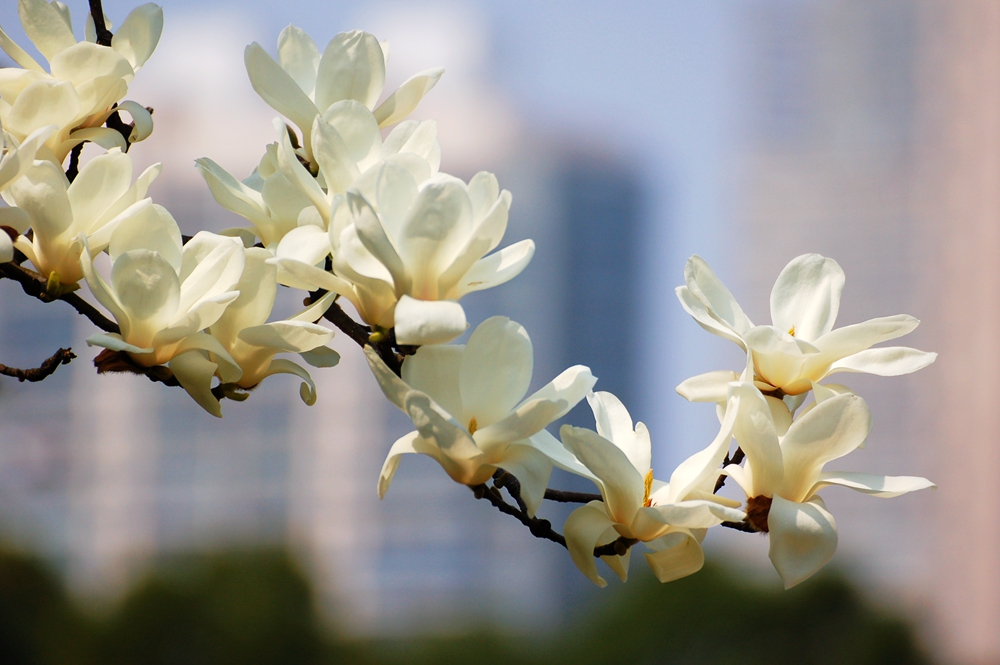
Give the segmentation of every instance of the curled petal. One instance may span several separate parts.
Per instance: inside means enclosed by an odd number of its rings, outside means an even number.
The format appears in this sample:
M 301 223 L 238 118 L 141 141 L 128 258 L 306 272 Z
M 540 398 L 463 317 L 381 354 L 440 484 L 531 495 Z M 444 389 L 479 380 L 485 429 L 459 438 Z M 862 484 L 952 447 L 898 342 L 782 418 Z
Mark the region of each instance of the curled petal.
M 180 354 L 169 361 L 168 365 L 179 383 L 198 404 L 209 413 L 218 418 L 222 417 L 221 406 L 218 400 L 211 392 L 211 383 L 217 369 L 217 364 L 208 359 L 207 355 L 195 350 Z
M 306 405 L 311 406 L 315 404 L 317 395 L 314 381 L 306 370 L 295 363 L 285 359 L 276 359 L 271 361 L 269 368 L 262 378 L 278 373 L 291 374 L 297 376 L 304 381 L 300 386 L 300 397 Z
M 136 102 L 130 100 L 126 100 L 118 104 L 117 110 L 126 112 L 131 116 L 134 126 L 129 137 L 129 141 L 133 143 L 142 141 L 149 137 L 153 130 L 153 121 L 151 113 L 147 109 Z
M 662 583 L 670 582 L 698 572 L 704 566 L 704 553 L 698 541 L 687 530 L 676 530 L 646 544 L 653 551 L 645 553 L 645 558 L 657 579 Z
M 455 302 L 446 300 L 436 301 L 428 301 L 420 300 L 403 295 L 397 303 L 394 314 L 396 338 L 399 343 L 416 345 L 445 343 L 454 339 L 466 331 L 468 325 L 462 305 Z
M 564 531 L 568 550 L 575 565 L 595 584 L 600 587 L 606 586 L 606 581 L 598 574 L 593 551 L 597 546 L 614 540 L 617 536 L 613 529 L 613 523 L 606 513 L 602 502 L 594 501 L 573 511 L 565 522 Z
M 815 497 L 806 503 L 794 503 L 776 495 L 773 499 L 768 517 L 769 539 L 769 556 L 787 590 L 812 576 L 832 558 L 837 546 L 838 537 L 835 519 L 826 509 L 822 499 Z

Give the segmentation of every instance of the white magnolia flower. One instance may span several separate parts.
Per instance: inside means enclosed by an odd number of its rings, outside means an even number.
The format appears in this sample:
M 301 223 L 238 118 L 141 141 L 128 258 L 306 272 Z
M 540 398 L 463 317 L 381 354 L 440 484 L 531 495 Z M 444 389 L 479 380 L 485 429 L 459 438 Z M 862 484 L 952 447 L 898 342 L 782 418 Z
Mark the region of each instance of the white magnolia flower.
M 869 348 L 874 345 L 910 333 L 920 322 L 907 314 L 874 319 L 834 330 L 845 279 L 843 271 L 834 260 L 815 254 L 806 254 L 793 259 L 781 272 L 771 292 L 770 306 L 773 325 L 754 326 L 727 289 L 699 256 L 691 256 L 685 268 L 686 285 L 676 289 L 681 305 L 705 330 L 736 343 L 748 353 L 752 361 L 755 383 L 764 391 L 780 390 L 787 395 L 799 395 L 810 390 L 812 383 L 838 372 L 860 372 L 886 376 L 895 376 L 914 372 L 932 363 L 937 355 L 906 347 Z M 682 384 L 677 390 L 687 399 L 695 401 L 715 401 L 728 377 L 713 373 Z
M 114 108 L 127 93 L 128 85 L 156 47 L 162 28 L 162 10 L 155 4 L 145 4 L 132 11 L 114 35 L 111 48 L 95 44 L 92 19 L 88 16 L 87 41 L 78 42 L 74 35 L 68 8 L 60 2 L 49 3 L 44 0 L 19 0 L 18 11 L 24 30 L 37 49 L 49 61 L 49 72 L 0 29 L 0 47 L 23 69 L 9 68 L 0 69 L 0 122 L 6 131 L 20 141 L 40 127 L 54 125 L 59 128 L 45 142 L 51 153 L 46 157 L 60 164 L 73 147 L 83 141 L 91 141 L 105 147 L 126 147 L 120 132 L 101 126 L 114 110 L 130 113 L 135 124 L 130 141 L 141 141 L 152 132 L 151 114 L 136 102 L 123 102 Z
M 489 318 L 476 328 L 466 345 L 425 345 L 403 363 L 402 379 L 393 374 L 369 346 L 365 350 L 371 367 L 387 399 L 409 415 L 417 429 L 395 441 L 386 459 L 377 485 L 380 498 L 386 495 L 403 454 L 418 453 L 433 457 L 456 482 L 472 486 L 486 482 L 499 467 L 513 474 L 521 483 L 522 497 L 531 516 L 541 503 L 553 464 L 586 475 L 586 470 L 543 428 L 564 415 L 590 391 L 596 380 L 585 366 L 572 366 L 533 394 L 524 398 L 532 376 L 533 354 L 531 342 L 523 327 L 502 316 Z
M 273 358 L 279 353 L 296 353 L 313 366 L 332 367 L 339 361 L 339 354 L 325 346 L 334 336 L 334 331 L 312 322 L 320 318 L 333 300 L 335 294 L 328 294 L 289 320 L 267 323 L 277 293 L 276 268 L 265 261 L 272 256 L 266 249 L 250 248 L 245 251 L 245 267 L 238 283 L 233 288 L 239 291 L 239 297 L 229 304 L 220 318 L 208 328 L 208 332 L 219 341 L 243 372 L 236 384 L 245 389 L 253 388 L 268 376 L 279 373 L 294 374 L 304 381 L 299 394 L 305 403 L 311 405 L 316 401 L 315 385 L 306 369 L 289 360 Z
M 38 161 L 5 192 L 5 197 L 25 212 L 33 232 L 33 238 L 19 237 L 15 245 L 49 281 L 49 287 L 55 289 L 60 285 L 72 285 L 83 278 L 80 256 L 83 246 L 79 238 L 86 237 L 91 252 L 96 254 L 108 246 L 112 233 L 123 220 L 141 213 L 153 203 L 145 198 L 148 188 L 161 171 L 159 163 L 149 167 L 132 183 L 133 165 L 130 157 L 116 147 L 105 154 L 95 157 L 82 167 L 73 183 L 68 181 L 60 166 L 50 161 Z
M 725 521 L 742 521 L 745 516 L 738 503 L 713 495 L 714 484 L 719 474 L 718 469 L 728 449 L 739 405 L 738 396 L 732 399 L 718 436 L 707 448 L 687 459 L 672 473 L 669 484 L 654 479 L 651 467 L 650 439 L 646 427 L 638 422 L 633 430 L 631 417 L 618 399 L 610 393 L 600 392 L 588 396 L 597 424 L 597 432 L 565 425 L 561 429 L 562 442 L 591 473 L 604 501 L 594 501 L 575 510 L 567 519 L 564 530 L 568 549 L 575 564 L 594 583 L 603 587 L 607 582 L 597 573 L 593 552 L 596 546 L 612 542 L 620 536 L 644 542 L 652 551 L 644 555 L 659 581 L 666 582 L 697 572 L 705 561 L 700 544 L 706 529 Z M 631 549 L 622 554 L 601 557 L 625 581 Z
M 57 129 L 53 125 L 37 129 L 19 145 L 4 136 L 4 147 L 0 161 L 0 194 L 7 198 L 6 190 L 32 167 L 35 154 L 51 133 Z M 16 207 L 0 207 L 0 246 L 0 263 L 10 262 L 14 256 L 14 243 L 20 234 L 26 233 L 32 221 L 26 212 Z
M 348 100 L 355 101 L 371 112 L 380 129 L 404 120 L 417 106 L 423 97 L 437 82 L 444 70 L 439 67 L 413 75 L 377 107 L 385 85 L 385 70 L 388 57 L 388 44 L 381 44 L 369 33 L 358 31 L 340 33 L 331 40 L 321 56 L 312 39 L 302 30 L 289 25 L 278 37 L 278 63 L 255 41 L 245 49 L 245 63 L 252 86 L 266 103 L 297 125 L 304 137 L 303 145 L 306 161 L 312 161 L 313 153 L 312 129 L 317 116 L 325 116 L 336 103 Z
M 93 294 L 118 322 L 122 334 L 95 334 L 87 339 L 88 344 L 126 352 L 139 365 L 149 367 L 166 363 L 180 384 L 209 413 L 221 418 L 219 402 L 211 393 L 211 379 L 217 373 L 223 383 L 235 383 L 241 379 L 241 368 L 216 339 L 202 331 L 218 321 L 227 306 L 240 295 L 235 289 L 244 268 L 244 249 L 238 240 L 201 231 L 182 246 L 180 231 L 172 216 L 162 206 L 150 205 L 120 224 L 111 236 L 109 249 L 112 265 L 109 283 L 95 271 L 89 250 L 81 254 L 83 272 Z
M 429 167 L 425 179 L 438 172 L 440 152 L 434 121 L 405 121 L 394 128 L 384 141 L 372 114 L 357 102 L 347 101 L 335 103 L 323 118 L 316 117 L 315 124 L 318 170 L 315 177 L 301 163 L 283 124 L 276 120 L 279 142 L 270 145 L 255 172 L 241 183 L 209 158 L 198 159 L 196 163 L 215 198 L 222 206 L 250 221 L 253 226 L 252 232 L 267 248 L 274 248 L 288 236 L 280 255 L 316 264 L 339 245 L 339 234 L 349 219 L 337 212 L 344 201 L 344 192 L 353 186 L 364 194 L 373 193 L 381 162 L 395 160 L 407 164 L 419 157 L 415 171 Z
M 302 284 L 339 293 L 352 302 L 365 322 L 379 328 L 395 327 L 396 339 L 400 344 L 434 344 L 447 342 L 463 333 L 467 326 L 464 310 L 456 301 L 468 293 L 500 285 L 520 274 L 534 254 L 534 242 L 526 239 L 483 258 L 499 244 L 507 226 L 511 196 L 507 190 L 500 191 L 495 175 L 482 171 L 467 183 L 442 173 L 421 182 L 412 174 L 419 158 L 413 157 L 406 165 L 392 160 L 381 165 L 372 201 L 350 190 L 341 210 L 350 215 L 350 223 L 342 230 L 333 260 L 334 275 L 299 261 L 279 258 L 277 263 Z
M 825 486 L 838 485 L 880 497 L 890 497 L 934 486 L 928 479 L 905 476 L 887 476 L 850 472 L 823 472 L 824 465 L 853 451 L 863 443 L 871 428 L 871 416 L 865 401 L 853 394 L 821 390 L 816 391 L 817 404 L 797 417 L 782 437 L 776 433 L 769 408 L 759 390 L 750 383 L 742 383 L 732 389 L 739 395 L 743 409 L 734 426 L 734 436 L 746 455 L 746 466 L 729 465 L 724 471 L 736 481 L 747 494 L 747 521 L 759 531 L 769 533 L 769 556 L 787 589 L 809 578 L 831 559 L 837 546 L 836 522 L 817 493 Z

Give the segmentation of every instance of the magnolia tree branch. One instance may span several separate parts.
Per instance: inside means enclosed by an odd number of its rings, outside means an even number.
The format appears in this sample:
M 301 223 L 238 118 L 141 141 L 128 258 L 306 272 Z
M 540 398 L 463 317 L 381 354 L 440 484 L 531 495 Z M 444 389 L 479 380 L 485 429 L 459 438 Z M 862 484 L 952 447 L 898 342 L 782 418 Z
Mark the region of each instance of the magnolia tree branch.
M 69 304 L 80 314 L 89 319 L 92 323 L 105 332 L 114 333 L 120 333 L 120 328 L 116 323 L 106 317 L 98 310 L 75 293 L 65 293 L 57 296 L 53 296 L 46 292 L 46 281 L 42 275 L 33 271 L 13 263 L 0 264 L 0 278 L 12 279 L 20 284 L 24 293 L 46 303 L 60 300 Z
M 60 365 L 68 364 L 77 356 L 71 352 L 71 348 L 60 348 L 58 351 L 41 363 L 40 367 L 27 370 L 9 367 L 0 363 L 0 375 L 16 378 L 21 382 L 27 381 L 32 382 L 39 382 L 52 375 Z
M 113 35 L 106 25 L 104 12 L 102 5 L 102 0 L 89 0 L 90 12 L 94 22 L 97 41 L 98 45 L 111 47 Z
M 544 499 L 556 502 L 567 503 L 588 503 L 592 501 L 602 501 L 602 495 L 595 493 L 588 493 L 580 492 L 545 489 Z

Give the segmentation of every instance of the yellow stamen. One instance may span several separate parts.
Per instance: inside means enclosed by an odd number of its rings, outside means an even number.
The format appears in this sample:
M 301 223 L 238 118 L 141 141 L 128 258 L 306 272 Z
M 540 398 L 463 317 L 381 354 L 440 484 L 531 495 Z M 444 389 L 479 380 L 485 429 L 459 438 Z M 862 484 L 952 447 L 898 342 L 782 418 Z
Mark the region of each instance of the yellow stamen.
M 478 428 L 478 424 L 476 419 L 474 416 L 470 421 L 468 426 L 468 430 L 470 435 L 474 435 Z
M 788 334 L 794 337 L 795 335 L 795 327 L 794 325 L 789 329 Z
M 650 507 L 652 503 L 650 497 L 653 480 L 653 472 L 651 468 L 647 473 L 644 479 L 644 492 L 643 507 Z

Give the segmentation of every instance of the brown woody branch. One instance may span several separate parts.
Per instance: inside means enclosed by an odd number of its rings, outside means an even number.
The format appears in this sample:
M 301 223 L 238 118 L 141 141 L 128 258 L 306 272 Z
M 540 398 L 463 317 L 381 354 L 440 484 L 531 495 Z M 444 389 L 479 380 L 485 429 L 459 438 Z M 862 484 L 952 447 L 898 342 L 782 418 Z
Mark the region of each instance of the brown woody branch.
M 69 304 L 80 314 L 89 319 L 92 323 L 105 332 L 114 333 L 120 333 L 120 328 L 116 323 L 106 317 L 98 310 L 75 293 L 65 293 L 57 296 L 53 296 L 46 292 L 46 279 L 38 273 L 13 263 L 0 264 L 0 278 L 6 278 L 11 279 L 19 283 L 24 293 L 46 303 L 60 300 Z
M 741 448 L 739 446 L 731 457 L 727 454 L 722 463 L 722 469 L 731 464 L 737 464 L 741 463 L 745 456 L 745 455 Z M 720 474 L 716 482 L 713 492 L 713 494 L 717 493 L 724 485 L 728 476 Z
M 71 352 L 71 348 L 61 348 L 45 361 L 37 368 L 27 370 L 9 367 L 5 365 L 0 364 L 0 375 L 16 378 L 21 382 L 27 381 L 32 382 L 39 382 L 52 375 L 60 365 L 68 364 L 77 356 Z
M 549 489 L 545 489 L 544 499 L 556 502 L 567 503 L 588 503 L 592 501 L 601 501 L 603 497 L 599 494 Z
M 97 43 L 99 45 L 111 47 L 113 35 L 106 25 L 105 21 L 105 17 L 102 5 L 102 0 L 89 0 L 90 11 L 95 27 Z

